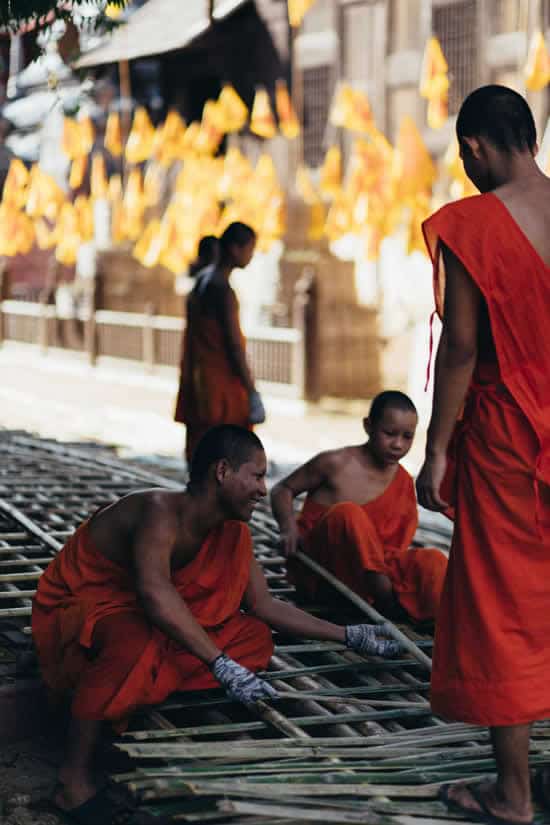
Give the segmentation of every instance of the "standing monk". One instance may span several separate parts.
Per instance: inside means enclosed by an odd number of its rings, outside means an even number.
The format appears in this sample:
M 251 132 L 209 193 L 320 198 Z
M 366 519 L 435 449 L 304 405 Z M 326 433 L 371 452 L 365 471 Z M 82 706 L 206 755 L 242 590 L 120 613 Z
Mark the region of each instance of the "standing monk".
M 456 126 L 465 172 L 483 194 L 446 205 L 423 225 L 434 268 L 436 306 L 444 324 L 436 361 L 434 400 L 425 463 L 416 485 L 420 503 L 433 510 L 455 509 L 455 526 L 448 571 L 436 631 L 432 681 L 432 708 L 444 717 L 490 727 L 498 774 L 496 782 L 442 788 L 444 800 L 473 816 L 525 825 L 533 818 L 528 765 L 530 722 L 550 717 L 550 378 L 550 182 L 533 160 L 537 150 L 535 124 L 526 100 L 509 88 L 492 85 L 475 90 L 463 103 Z M 537 780 L 540 791 L 546 790 L 546 775 L 540 773 Z
M 366 443 L 320 453 L 275 486 L 271 496 L 273 512 L 281 530 L 282 551 L 288 556 L 288 572 L 299 591 L 310 600 L 330 600 L 335 590 L 293 556 L 298 547 L 386 615 L 402 609 L 416 621 L 433 620 L 437 614 L 447 563 L 445 555 L 435 548 L 410 548 L 418 523 L 418 514 L 413 480 L 399 462 L 411 449 L 417 425 L 417 410 L 407 395 L 397 391 L 385 391 L 374 399 L 364 425 L 368 438 Z M 307 497 L 298 519 L 294 516 L 293 499 L 305 492 Z
M 265 495 L 266 457 L 260 440 L 248 430 L 228 425 L 210 429 L 193 454 L 188 491 L 147 490 L 128 495 L 104 508 L 79 527 L 41 577 L 33 604 L 32 629 L 43 676 L 51 691 L 62 693 L 72 690 L 72 721 L 67 754 L 60 771 L 55 804 L 83 825 L 133 822 L 126 803 L 98 786 L 92 772 L 92 760 L 104 720 L 123 724 L 136 708 L 161 702 L 175 690 L 195 690 L 223 686 L 231 698 L 249 704 L 260 698 L 277 698 L 276 690 L 252 672 L 267 667 L 273 648 L 269 626 L 294 635 L 341 642 L 357 652 L 390 656 L 400 652 L 398 643 L 383 639 L 385 629 L 369 625 L 338 626 L 312 616 L 270 595 L 262 570 L 254 558 L 248 522 L 258 501 Z
M 249 428 L 265 420 L 265 410 L 246 359 L 246 342 L 240 327 L 238 300 L 229 282 L 233 268 L 246 268 L 253 256 L 256 240 L 255 232 L 245 224 L 234 222 L 226 229 L 220 240 L 219 261 L 201 272 L 187 302 L 187 317 L 180 385 L 176 404 L 175 421 L 186 424 L 186 459 L 190 461 L 199 440 L 210 427 L 222 424 L 230 424 Z

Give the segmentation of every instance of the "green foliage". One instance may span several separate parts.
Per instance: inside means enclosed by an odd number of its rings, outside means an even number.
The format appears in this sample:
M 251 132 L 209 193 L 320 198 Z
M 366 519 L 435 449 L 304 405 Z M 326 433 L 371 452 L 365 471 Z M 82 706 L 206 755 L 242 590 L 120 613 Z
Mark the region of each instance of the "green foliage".
M 55 20 L 71 20 L 72 12 L 82 6 L 85 0 L 39 0 L 0 0 L 0 27 L 15 32 L 23 25 L 31 23 L 37 23 L 39 28 L 44 28 L 49 25 Z M 89 21 L 94 27 L 103 26 L 111 27 L 112 21 L 105 17 L 104 12 L 107 0 L 88 0 L 98 7 L 99 14 Z M 111 4 L 121 7 L 127 5 L 128 0 L 110 0 Z

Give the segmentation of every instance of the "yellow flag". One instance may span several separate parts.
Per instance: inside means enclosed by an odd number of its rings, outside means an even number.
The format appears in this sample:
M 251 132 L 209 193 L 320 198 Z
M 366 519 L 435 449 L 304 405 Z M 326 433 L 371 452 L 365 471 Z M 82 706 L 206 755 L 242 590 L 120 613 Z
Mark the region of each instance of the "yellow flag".
M 164 166 L 168 166 L 175 160 L 182 157 L 183 143 L 186 129 L 186 125 L 184 121 L 176 110 L 170 110 L 163 124 L 156 128 L 152 150 L 152 154 L 155 159 Z
M 288 139 L 293 139 L 299 135 L 300 131 L 300 125 L 295 111 L 292 104 L 286 83 L 282 80 L 277 80 L 276 87 L 276 105 L 280 132 Z
M 89 154 L 93 147 L 95 136 L 95 130 L 91 118 L 87 115 L 78 120 L 78 124 L 80 136 L 80 143 L 81 153 L 87 155 Z
M 110 112 L 107 119 L 104 142 L 105 147 L 113 157 L 119 157 L 122 153 L 122 137 L 120 119 L 118 112 Z
M 65 194 L 53 177 L 43 172 L 40 168 L 38 164 L 34 164 L 31 170 L 25 208 L 26 213 L 32 218 L 45 217 L 51 221 L 55 221 L 62 207 L 66 200 Z
M 206 102 L 204 106 L 199 130 L 194 143 L 194 150 L 202 154 L 214 154 L 217 150 L 224 134 L 224 118 L 223 111 L 217 102 L 211 100 Z
M 55 228 L 51 228 L 43 218 L 39 218 L 34 223 L 34 227 L 37 246 L 42 250 L 49 249 L 56 245 L 57 241 L 57 233 Z
M 152 153 L 155 131 L 145 107 L 138 107 L 135 113 L 130 133 L 125 148 L 125 156 L 128 163 L 133 164 L 138 164 L 148 159 Z
M 394 155 L 393 174 L 397 184 L 398 192 L 402 199 L 408 197 L 415 197 L 418 193 L 431 189 L 436 177 L 436 169 L 429 152 L 413 119 L 409 116 L 404 116 L 401 121 Z
M 108 185 L 108 189 L 107 194 L 108 200 L 112 203 L 122 199 L 122 182 L 120 174 L 114 174 L 109 178 Z
M 432 35 L 428 41 L 425 48 L 421 68 L 420 89 L 419 89 L 421 96 L 429 100 L 439 96 L 443 93 L 448 91 L 449 86 L 448 73 L 448 65 L 438 39 Z
M 290 24 L 294 29 L 300 26 L 306 13 L 314 4 L 315 0 L 288 0 L 288 15 Z
M 544 88 L 550 81 L 550 55 L 543 35 L 540 30 L 535 32 L 530 42 L 527 61 L 525 68 L 525 82 L 528 89 L 534 91 L 538 91 Z
M 448 95 L 445 91 L 440 97 L 431 98 L 428 103 L 427 112 L 427 122 L 429 127 L 435 130 L 442 128 L 445 124 L 448 118 Z
M 155 266 L 158 262 L 162 251 L 161 244 L 159 243 L 160 237 L 161 222 L 157 219 L 153 219 L 147 225 L 144 231 L 133 250 L 133 256 L 144 266 L 148 268 Z
M 320 189 L 322 193 L 330 197 L 335 197 L 340 190 L 342 181 L 342 160 L 340 148 L 337 146 L 332 146 L 327 151 L 320 173 Z
M 123 198 L 124 216 L 124 231 L 126 236 L 131 240 L 136 240 L 142 229 L 142 222 L 145 205 L 144 201 L 142 179 L 141 174 L 139 169 L 133 169 L 129 174 Z
M 342 83 L 336 91 L 331 107 L 329 118 L 331 123 L 336 126 L 368 134 L 375 126 L 372 110 L 367 95 L 359 90 L 355 89 L 347 83 Z
M 78 123 L 74 118 L 64 117 L 61 147 L 65 155 L 72 160 L 82 156 L 83 154 L 81 144 L 81 135 Z
M 248 119 L 248 109 L 232 85 L 225 85 L 222 90 L 218 100 L 225 122 L 225 131 L 228 133 L 237 132 L 244 128 Z
M 88 242 L 92 240 L 94 236 L 94 221 L 92 204 L 90 199 L 84 195 L 80 195 L 75 199 L 74 208 L 77 216 L 78 228 L 79 234 L 82 242 Z
M 276 134 L 277 130 L 267 90 L 259 88 L 256 92 L 251 114 L 250 129 L 254 134 L 266 139 L 272 139 Z
M 65 265 L 74 265 L 76 261 L 79 245 L 80 247 L 81 239 L 79 228 L 78 214 L 73 204 L 66 202 L 63 206 L 59 215 L 57 226 L 57 244 L 55 254 L 56 259 L 61 263 Z
M 104 156 L 98 153 L 94 153 L 92 160 L 90 180 L 90 189 L 91 197 L 95 199 L 106 199 L 108 195 L 108 185 Z
M 163 175 L 159 166 L 153 162 L 150 162 L 147 167 L 144 177 L 143 183 L 145 204 L 148 206 L 156 206 L 160 201 L 162 189 L 162 179 Z
M 2 203 L 18 209 L 24 205 L 27 197 L 27 188 L 29 181 L 29 172 L 22 161 L 18 158 L 13 158 L 10 163 L 4 186 L 2 197 Z
M 10 204 L 2 202 L 0 206 L 0 255 L 13 256 L 20 254 L 27 254 L 30 250 L 34 242 L 35 234 L 32 220 L 23 212 L 20 211 Z
M 323 237 L 324 233 L 326 217 L 325 206 L 321 201 L 319 201 L 310 205 L 310 218 L 308 230 L 308 239 L 315 241 L 319 240 Z
M 69 179 L 69 187 L 74 190 L 79 188 L 83 182 L 87 166 L 88 159 L 86 155 L 78 156 L 72 161 Z
M 336 240 L 353 231 L 353 227 L 352 206 L 342 192 L 335 199 L 332 204 L 327 215 L 325 227 L 325 235 L 332 241 Z

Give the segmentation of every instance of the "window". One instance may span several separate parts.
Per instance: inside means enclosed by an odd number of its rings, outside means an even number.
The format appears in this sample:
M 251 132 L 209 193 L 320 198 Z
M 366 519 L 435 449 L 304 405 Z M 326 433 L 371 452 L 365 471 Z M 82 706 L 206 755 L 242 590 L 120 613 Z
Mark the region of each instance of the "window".
M 303 96 L 304 116 L 303 145 L 304 161 L 307 166 L 314 168 L 320 166 L 323 160 L 325 151 L 325 135 L 333 91 L 333 87 L 331 65 L 323 65 L 303 69 Z
M 521 4 L 514 0 L 491 0 L 490 5 L 490 32 L 495 35 L 519 31 L 525 26 L 521 18 L 525 16 L 522 12 Z
M 449 95 L 449 114 L 453 115 L 457 113 L 464 98 L 478 85 L 477 36 L 478 34 L 476 0 L 463 0 L 447 5 L 438 6 L 433 9 L 432 18 L 433 33 L 439 40 L 448 63 L 450 84 Z

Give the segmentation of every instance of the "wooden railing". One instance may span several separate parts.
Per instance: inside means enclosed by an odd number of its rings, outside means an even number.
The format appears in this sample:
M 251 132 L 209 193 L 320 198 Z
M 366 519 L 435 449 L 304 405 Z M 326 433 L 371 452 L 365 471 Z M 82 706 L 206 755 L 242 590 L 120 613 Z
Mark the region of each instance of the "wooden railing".
M 38 345 L 45 351 L 52 347 L 81 351 L 94 363 L 103 356 L 143 362 L 152 371 L 158 366 L 178 367 L 180 362 L 182 339 L 185 322 L 180 318 L 156 315 L 150 310 L 144 313 L 131 313 L 102 310 L 93 311 L 89 317 L 59 318 L 54 305 L 12 300 L 0 301 L 0 341 L 9 340 Z M 288 396 L 302 398 L 305 391 L 305 354 L 303 326 L 292 328 L 277 328 L 257 326 L 245 330 L 248 343 L 248 353 L 253 371 L 257 379 L 270 384 L 272 390 Z

